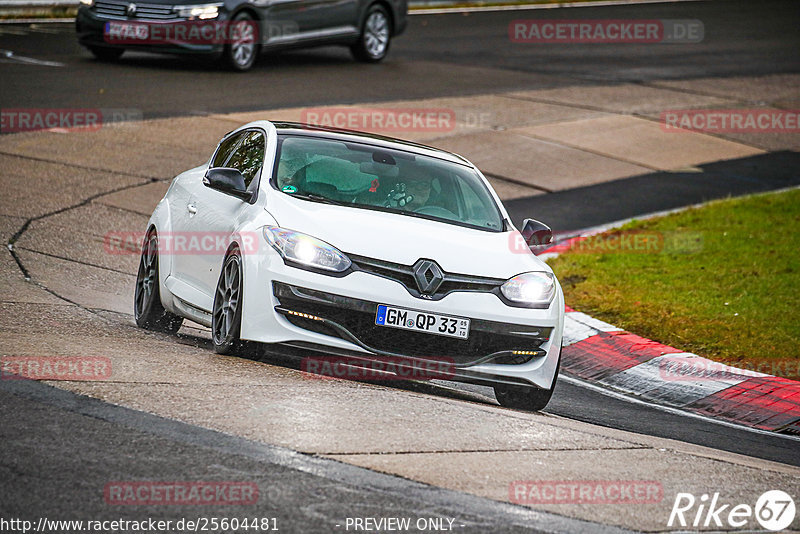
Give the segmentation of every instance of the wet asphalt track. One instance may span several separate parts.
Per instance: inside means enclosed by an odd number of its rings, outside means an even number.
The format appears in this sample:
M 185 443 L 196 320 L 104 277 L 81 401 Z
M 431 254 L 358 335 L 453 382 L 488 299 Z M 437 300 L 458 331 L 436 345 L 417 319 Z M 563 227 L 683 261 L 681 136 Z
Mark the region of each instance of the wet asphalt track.
M 19 55 L 63 63 L 65 67 L 35 67 L 14 62 L 1 63 L 0 106 L 14 107 L 121 107 L 142 109 L 146 118 L 315 104 L 327 104 L 482 93 L 590 83 L 594 81 L 654 84 L 662 80 L 714 76 L 751 76 L 800 71 L 797 4 L 789 2 L 712 2 L 580 10 L 577 16 L 589 18 L 695 18 L 704 20 L 707 38 L 703 46 L 663 47 L 611 46 L 588 50 L 583 46 L 513 50 L 503 34 L 510 16 L 499 13 L 412 17 L 407 35 L 396 41 L 389 61 L 374 68 L 352 63 L 344 50 L 324 49 L 263 57 L 252 74 L 234 75 L 189 59 L 130 54 L 118 65 L 98 64 L 76 45 L 69 27 L 53 26 L 46 32 L 0 33 L 0 49 L 11 49 Z M 84 516 L 102 505 L 93 482 L 108 480 L 110 472 L 122 479 L 159 477 L 175 479 L 258 471 L 264 475 L 259 487 L 268 487 L 272 479 L 286 489 L 263 514 L 281 513 L 287 531 L 330 531 L 330 523 L 345 513 L 364 515 L 389 507 L 418 516 L 427 506 L 432 514 L 456 515 L 458 506 L 473 507 L 477 513 L 459 516 L 476 531 L 505 524 L 510 532 L 530 523 L 522 517 L 515 527 L 513 507 L 461 500 L 465 497 L 416 487 L 405 499 L 397 497 L 409 489 L 401 484 L 384 492 L 369 489 L 381 484 L 361 472 L 348 479 L 325 477 L 304 465 L 299 472 L 279 463 L 232 453 L 232 448 L 211 448 L 199 438 L 188 442 L 143 431 L 148 416 L 126 411 L 122 417 L 85 412 L 84 401 L 46 390 L 44 386 L 10 386 L 6 382 L 1 393 L 3 443 L 24 433 L 27 439 L 4 449 L 1 513 L 4 517 L 46 512 Z M 698 181 L 695 173 L 666 187 L 658 174 L 508 202 L 515 221 L 532 212 L 557 228 L 576 229 L 713 198 L 777 188 L 800 183 L 798 153 L 772 153 L 754 162 L 731 162 L 704 169 L 710 179 Z M 800 466 L 798 443 L 740 431 L 619 401 L 561 381 L 547 412 L 597 424 L 685 441 Z M 329 511 L 307 507 L 292 512 L 293 501 L 326 503 Z M 196 432 L 184 425 L 162 421 L 165 432 Z M 37 487 L 36 497 L 18 498 L 18 489 Z M 435 385 L 407 385 L 412 388 L 437 390 Z M 555 17 L 554 12 L 542 11 L 535 18 Z M 40 422 L 31 434 L 30 419 Z

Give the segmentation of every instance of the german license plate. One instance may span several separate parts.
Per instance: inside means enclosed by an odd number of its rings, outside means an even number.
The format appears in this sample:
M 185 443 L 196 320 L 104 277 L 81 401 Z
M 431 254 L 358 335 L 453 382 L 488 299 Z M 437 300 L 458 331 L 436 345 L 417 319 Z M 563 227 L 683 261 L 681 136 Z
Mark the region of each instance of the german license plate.
M 470 321 L 469 319 L 406 309 L 384 305 L 378 305 L 375 322 L 379 326 L 386 326 L 419 332 L 466 339 L 468 338 Z
M 115 40 L 129 41 L 134 40 L 147 40 L 149 37 L 149 28 L 147 24 L 123 22 L 107 22 L 105 29 L 105 37 L 107 41 L 112 42 Z

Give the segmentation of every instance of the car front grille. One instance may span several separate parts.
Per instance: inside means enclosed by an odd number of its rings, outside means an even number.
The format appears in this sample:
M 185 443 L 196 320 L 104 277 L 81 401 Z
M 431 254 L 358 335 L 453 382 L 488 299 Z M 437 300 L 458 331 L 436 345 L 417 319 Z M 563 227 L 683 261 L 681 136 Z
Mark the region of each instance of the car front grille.
M 362 271 L 396 281 L 405 287 L 408 292 L 418 298 L 422 297 L 413 273 L 413 266 L 379 260 L 350 254 L 346 254 L 352 261 L 355 270 Z M 499 288 L 506 280 L 443 272 L 444 279 L 438 289 L 433 293 L 424 297 L 427 300 L 439 300 L 448 294 L 455 291 L 480 292 L 498 292 Z
M 172 5 L 150 4 L 134 2 L 128 2 L 112 0 L 96 0 L 92 8 L 95 14 L 99 17 L 118 20 L 140 20 L 163 21 L 177 21 L 184 20 L 176 15 Z M 131 3 L 135 3 L 136 9 L 135 14 L 132 18 L 127 15 L 127 11 L 128 7 Z
M 459 367 L 488 362 L 503 364 L 521 364 L 546 354 L 541 347 L 550 337 L 553 328 L 542 328 L 472 319 L 468 340 L 375 325 L 375 319 L 378 303 L 361 300 L 274 282 L 273 291 L 279 302 L 276 310 L 283 314 L 290 323 L 307 330 L 344 339 L 357 344 L 377 354 L 436 360 L 446 360 Z

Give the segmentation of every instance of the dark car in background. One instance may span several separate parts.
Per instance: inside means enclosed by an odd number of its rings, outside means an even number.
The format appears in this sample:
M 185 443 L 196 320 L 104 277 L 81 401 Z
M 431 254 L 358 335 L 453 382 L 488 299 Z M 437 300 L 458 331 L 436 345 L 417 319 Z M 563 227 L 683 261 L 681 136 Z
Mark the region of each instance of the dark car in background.
M 203 3 L 198 0 L 148 0 L 144 3 L 133 0 L 82 0 L 76 19 L 78 41 L 99 59 L 108 61 L 118 59 L 126 49 L 155 52 L 201 54 L 220 59 L 233 69 L 243 71 L 252 67 L 259 52 L 327 45 L 348 45 L 355 58 L 367 62 L 379 62 L 387 55 L 391 39 L 404 31 L 406 24 L 407 0 L 227 0 Z

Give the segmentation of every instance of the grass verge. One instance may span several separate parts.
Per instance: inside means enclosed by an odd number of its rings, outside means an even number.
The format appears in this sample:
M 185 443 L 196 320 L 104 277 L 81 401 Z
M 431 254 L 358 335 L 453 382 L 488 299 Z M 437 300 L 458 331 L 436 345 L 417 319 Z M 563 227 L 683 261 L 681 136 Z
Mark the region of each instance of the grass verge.
M 591 238 L 550 262 L 563 287 L 568 305 L 636 334 L 725 363 L 797 380 L 800 360 L 800 189 L 786 192 L 718 201 L 702 207 L 646 221 L 634 221 L 617 230 Z

